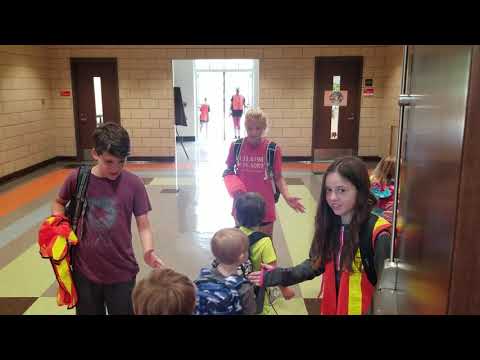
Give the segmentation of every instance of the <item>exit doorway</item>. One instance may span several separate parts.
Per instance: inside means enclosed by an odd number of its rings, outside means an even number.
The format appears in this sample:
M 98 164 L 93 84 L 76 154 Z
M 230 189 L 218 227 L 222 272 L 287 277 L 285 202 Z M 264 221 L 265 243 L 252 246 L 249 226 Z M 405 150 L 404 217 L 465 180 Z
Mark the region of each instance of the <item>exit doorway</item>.
M 231 115 L 231 99 L 238 87 L 240 94 L 244 96 L 246 105 L 244 111 L 240 124 L 240 130 L 241 136 L 244 136 L 244 116 L 248 109 L 256 106 L 258 97 L 258 60 L 250 59 L 218 59 L 214 60 L 194 60 L 195 86 L 195 107 L 199 116 L 199 110 L 206 98 L 210 108 L 209 121 L 207 127 L 201 126 L 200 121 L 196 121 L 197 133 L 198 138 L 201 143 L 207 142 L 231 142 L 234 138 L 234 132 L 233 119 Z

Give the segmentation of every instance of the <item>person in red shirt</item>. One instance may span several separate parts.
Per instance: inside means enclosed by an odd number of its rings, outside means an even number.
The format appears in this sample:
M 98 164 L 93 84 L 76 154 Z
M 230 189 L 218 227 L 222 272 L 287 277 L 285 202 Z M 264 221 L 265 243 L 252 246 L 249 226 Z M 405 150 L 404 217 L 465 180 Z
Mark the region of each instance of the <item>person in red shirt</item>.
M 231 101 L 231 114 L 233 119 L 234 125 L 234 129 L 235 139 L 240 138 L 240 120 L 243 114 L 244 109 L 245 105 L 245 100 L 244 96 L 239 93 L 239 88 L 236 88 L 236 94 L 232 96 Z
M 207 126 L 209 121 L 209 117 L 210 107 L 207 102 L 207 98 L 205 98 L 203 104 L 201 104 L 200 109 L 200 131 L 201 133 L 202 129 L 204 125 L 206 130 L 206 135 L 208 135 L 208 128 Z
M 234 141 L 231 145 L 226 163 L 228 168 L 233 169 L 236 164 L 236 174 L 245 186 L 247 192 L 258 192 L 263 198 L 266 205 L 265 215 L 259 231 L 266 233 L 273 238 L 273 224 L 276 219 L 274 194 L 272 186 L 272 180 L 267 173 L 267 166 L 266 151 L 270 141 L 264 136 L 267 126 L 267 116 L 262 110 L 256 109 L 250 109 L 245 116 L 245 127 L 247 136 L 242 143 L 238 158 L 238 164 L 234 152 Z M 282 154 L 280 146 L 277 145 L 274 158 L 273 171 L 274 182 L 288 205 L 296 211 L 303 213 L 305 209 L 299 198 L 289 194 L 288 187 L 282 174 Z M 234 209 L 231 214 L 234 215 Z

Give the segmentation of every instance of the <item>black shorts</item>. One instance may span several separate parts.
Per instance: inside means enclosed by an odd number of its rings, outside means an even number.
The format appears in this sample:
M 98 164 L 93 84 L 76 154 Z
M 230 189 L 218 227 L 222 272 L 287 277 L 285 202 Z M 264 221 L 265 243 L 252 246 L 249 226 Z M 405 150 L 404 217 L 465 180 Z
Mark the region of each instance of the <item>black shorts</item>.
M 232 117 L 242 117 L 243 113 L 243 110 L 232 110 Z
M 73 277 L 78 296 L 78 302 L 76 308 L 76 315 L 105 315 L 107 310 L 109 315 L 133 315 L 133 311 L 132 294 L 136 279 L 134 278 L 126 282 L 110 284 L 98 284 L 91 281 L 78 271 L 73 270 Z

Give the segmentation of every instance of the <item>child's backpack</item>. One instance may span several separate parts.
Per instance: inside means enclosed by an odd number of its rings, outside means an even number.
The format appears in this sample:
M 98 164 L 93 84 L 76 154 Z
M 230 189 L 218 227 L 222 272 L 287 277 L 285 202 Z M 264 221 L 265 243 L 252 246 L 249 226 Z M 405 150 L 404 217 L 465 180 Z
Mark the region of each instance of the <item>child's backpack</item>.
M 276 142 L 269 142 L 266 151 L 266 161 L 267 165 L 265 171 L 265 180 L 270 178 L 272 182 L 272 187 L 274 195 L 275 203 L 278 202 L 280 196 L 280 192 L 276 185 L 273 171 L 275 154 L 277 146 Z M 234 169 L 228 169 L 224 172 L 224 176 L 232 173 L 237 174 L 237 168 L 239 163 L 239 159 L 241 148 L 243 144 L 244 138 L 236 140 L 234 144 L 234 150 L 235 162 Z
M 240 265 L 241 272 L 245 278 L 253 271 L 253 265 L 250 259 L 251 257 L 251 248 L 260 240 L 266 237 L 269 237 L 269 235 L 258 231 L 254 231 L 248 236 L 249 242 L 249 256 L 248 260 L 244 263 Z M 254 286 L 254 291 L 256 298 L 256 314 L 263 312 L 265 293 L 266 295 L 266 288 L 262 287 Z
M 197 288 L 196 300 L 195 315 L 240 315 L 244 312 L 241 303 L 239 290 L 242 284 L 247 283 L 247 281 L 244 277 L 236 275 L 229 276 L 224 279 L 215 278 L 211 270 L 207 268 L 202 268 L 199 276 L 194 282 Z

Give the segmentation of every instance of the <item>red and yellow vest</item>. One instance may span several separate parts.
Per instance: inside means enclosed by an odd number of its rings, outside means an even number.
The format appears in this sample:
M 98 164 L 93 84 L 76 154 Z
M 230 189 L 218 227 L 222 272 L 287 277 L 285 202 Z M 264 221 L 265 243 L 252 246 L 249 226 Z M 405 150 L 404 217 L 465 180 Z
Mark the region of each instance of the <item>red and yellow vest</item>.
M 59 286 L 57 293 L 57 302 L 58 306 L 67 305 L 68 310 L 76 306 L 78 299 L 70 268 L 69 246 L 78 244 L 78 238 L 72 230 L 68 220 L 64 215 L 54 215 L 47 218 L 42 224 L 39 231 L 38 242 L 40 249 L 40 255 L 44 258 L 48 258 L 50 261 Z
M 241 95 L 234 95 L 233 97 L 232 106 L 233 110 L 243 110 L 244 101 L 244 97 Z
M 332 260 L 325 265 L 325 270 L 323 274 L 322 289 L 323 297 L 320 310 L 322 315 L 358 315 L 367 314 L 371 304 L 375 286 L 369 281 L 365 272 L 360 271 L 361 259 L 360 249 L 358 249 L 355 255 L 352 265 L 352 273 L 347 270 L 343 270 L 341 274 L 337 301 L 334 261 Z M 378 217 L 373 229 L 372 236 L 372 246 L 375 247 L 375 242 L 379 234 L 384 231 L 391 229 L 391 224 L 383 218 Z

